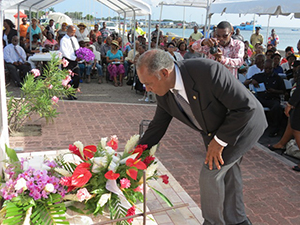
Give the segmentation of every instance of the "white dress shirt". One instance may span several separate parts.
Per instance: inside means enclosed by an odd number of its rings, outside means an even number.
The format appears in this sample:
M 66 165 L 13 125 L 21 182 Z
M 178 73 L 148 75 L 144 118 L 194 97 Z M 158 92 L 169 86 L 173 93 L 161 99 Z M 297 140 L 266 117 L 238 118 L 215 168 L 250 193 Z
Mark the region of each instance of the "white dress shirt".
M 25 63 L 26 61 L 26 54 L 24 50 L 21 46 L 17 45 L 15 46 L 12 44 L 8 44 L 4 49 L 3 51 L 4 57 L 5 62 L 9 63 L 20 62 Z M 18 53 L 16 52 L 17 49 Z M 16 47 L 16 51 L 15 48 L 14 47 Z M 20 53 L 20 57 L 19 55 Z
M 60 44 L 60 50 L 59 50 L 62 54 L 62 56 L 73 61 L 75 61 L 76 60 L 76 56 L 74 50 L 79 50 L 79 45 L 77 40 L 76 37 L 69 37 L 67 34 L 61 39 Z M 71 38 L 74 44 L 75 49 L 73 49 L 72 43 L 71 40 Z
M 175 65 L 175 83 L 174 88 L 170 90 L 173 94 L 173 89 L 177 90 L 178 90 L 178 93 L 189 103 L 186 92 L 184 86 L 182 78 L 181 73 L 177 65 Z M 221 140 L 215 135 L 214 138 L 218 144 L 219 144 L 224 147 L 226 147 L 228 144 L 225 142 Z
M 251 79 L 252 76 L 256 74 L 264 72 L 264 70 L 259 69 L 255 63 L 254 65 L 253 65 L 248 68 L 248 73 L 247 71 L 246 77 L 247 79 Z

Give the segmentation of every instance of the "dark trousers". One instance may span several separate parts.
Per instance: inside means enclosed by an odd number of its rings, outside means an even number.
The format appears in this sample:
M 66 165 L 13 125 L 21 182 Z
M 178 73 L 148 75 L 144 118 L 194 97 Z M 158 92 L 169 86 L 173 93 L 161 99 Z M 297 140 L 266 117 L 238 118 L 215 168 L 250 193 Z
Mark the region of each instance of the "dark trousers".
M 268 107 L 270 110 L 269 114 L 272 123 L 270 124 L 276 131 L 279 130 L 280 125 L 282 117 L 283 110 L 282 109 L 280 103 L 280 101 L 276 99 L 266 99 L 262 97 L 258 96 L 257 97 L 257 98 L 263 106 L 264 107 Z
M 77 88 L 79 87 L 80 73 L 80 69 L 79 69 L 77 61 L 73 61 L 69 59 L 65 58 L 65 59 L 69 61 L 69 63 L 67 67 L 64 68 L 70 71 L 71 69 L 74 74 L 74 76 L 71 76 L 72 79 L 69 84 L 73 86 L 72 87 L 76 89 Z
M 20 84 L 27 73 L 30 72 L 31 68 L 30 65 L 26 64 L 18 65 L 14 65 L 10 63 L 5 63 L 5 68 L 8 70 L 10 77 L 17 86 L 20 86 Z

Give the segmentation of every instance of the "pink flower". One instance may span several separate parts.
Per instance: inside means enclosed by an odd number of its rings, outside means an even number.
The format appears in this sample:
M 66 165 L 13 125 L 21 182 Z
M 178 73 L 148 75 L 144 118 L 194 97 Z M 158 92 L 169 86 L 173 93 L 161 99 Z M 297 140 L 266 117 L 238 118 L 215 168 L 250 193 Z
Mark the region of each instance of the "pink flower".
M 130 180 L 126 179 L 128 178 L 124 178 L 120 180 L 121 188 L 120 186 L 121 189 L 128 188 L 131 186 Z
M 68 89 L 72 87 L 71 86 L 69 83 L 67 86 Z
M 118 139 L 116 135 L 112 135 L 114 136 L 111 136 L 111 138 L 109 142 L 107 142 L 107 146 L 111 147 L 112 149 L 117 150 L 118 146 Z
M 54 101 L 51 103 L 56 104 L 57 104 L 59 100 L 59 98 L 55 96 L 53 96 L 51 100 Z
M 40 76 L 40 71 L 37 69 L 32 69 L 31 71 L 34 75 L 34 77 L 36 77 Z
M 62 54 L 63 53 L 59 52 L 58 53 L 59 58 L 62 58 Z
M 74 76 L 74 74 L 72 70 L 68 70 L 69 74 L 69 75 Z
M 92 197 L 86 188 L 81 188 L 83 189 L 78 190 L 76 195 L 79 201 L 82 202 L 82 201 L 90 199 Z
M 62 85 L 65 87 L 68 85 L 71 80 L 71 78 L 68 74 L 65 79 L 62 80 Z
M 63 58 L 62 61 L 62 63 L 63 67 L 67 67 L 69 65 L 69 61 Z
M 135 215 L 135 206 L 133 205 L 132 207 L 128 209 L 126 216 L 127 218 L 127 216 L 131 216 Z M 133 219 L 134 218 L 131 218 L 127 220 L 128 223 L 132 223 Z
M 133 190 L 134 192 L 138 192 L 143 193 L 143 184 L 142 184 Z
M 51 85 L 50 83 L 48 86 L 48 89 L 52 89 L 53 87 L 52 83 Z

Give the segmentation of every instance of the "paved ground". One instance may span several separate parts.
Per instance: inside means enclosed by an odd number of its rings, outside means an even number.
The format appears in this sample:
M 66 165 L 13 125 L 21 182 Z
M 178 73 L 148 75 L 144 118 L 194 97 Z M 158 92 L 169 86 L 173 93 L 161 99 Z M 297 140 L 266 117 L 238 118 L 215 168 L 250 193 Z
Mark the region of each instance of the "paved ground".
M 125 145 L 125 141 L 132 135 L 139 132 L 139 122 L 144 119 L 152 119 L 155 109 L 155 104 L 145 103 L 138 100 L 143 96 L 138 95 L 127 86 L 114 88 L 111 84 L 96 84 L 96 80 L 92 80 L 91 84 L 81 84 L 82 92 L 78 94 L 78 101 L 69 101 L 59 102 L 58 107 L 60 114 L 53 124 L 47 124 L 42 120 L 34 117 L 29 124 L 39 124 L 43 127 L 41 136 L 31 137 L 10 137 L 10 147 L 21 147 L 25 151 L 35 151 L 55 149 L 65 149 L 75 141 L 80 140 L 85 144 L 97 144 L 101 137 L 117 134 L 121 144 Z M 246 210 L 249 217 L 254 225 L 300 225 L 300 174 L 291 170 L 294 163 L 277 154 L 270 151 L 258 143 L 254 148 L 245 155 L 242 164 Z M 205 154 L 202 138 L 197 133 L 178 121 L 173 120 L 165 136 L 162 140 L 157 156 L 166 167 L 200 207 L 199 184 L 198 186 L 199 169 L 204 160 Z M 8 86 L 8 90 L 16 92 L 16 88 Z

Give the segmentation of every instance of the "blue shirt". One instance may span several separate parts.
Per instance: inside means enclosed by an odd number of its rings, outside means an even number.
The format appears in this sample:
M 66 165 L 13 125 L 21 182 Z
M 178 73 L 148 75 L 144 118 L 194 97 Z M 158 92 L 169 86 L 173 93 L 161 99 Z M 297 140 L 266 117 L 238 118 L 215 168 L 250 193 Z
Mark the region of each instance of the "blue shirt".
M 42 33 L 40 28 L 37 26 L 36 25 L 36 30 L 35 28 L 34 30 L 32 26 L 29 26 L 27 30 L 27 33 L 30 33 L 30 28 L 31 30 L 31 36 L 35 35 L 33 34 L 38 34 L 38 36 L 41 32 Z
M 107 54 L 106 55 L 110 60 L 117 59 L 119 59 L 120 61 L 121 57 L 123 57 L 123 54 L 121 50 L 118 50 L 116 54 L 114 54 L 110 51 L 112 50 L 108 50 Z
M 277 74 L 284 73 L 283 70 L 284 69 L 280 66 L 279 66 L 275 68 L 274 67 L 274 72 Z

